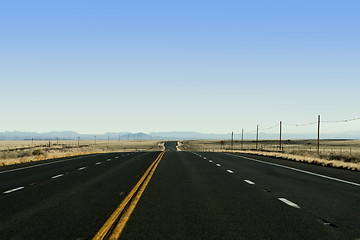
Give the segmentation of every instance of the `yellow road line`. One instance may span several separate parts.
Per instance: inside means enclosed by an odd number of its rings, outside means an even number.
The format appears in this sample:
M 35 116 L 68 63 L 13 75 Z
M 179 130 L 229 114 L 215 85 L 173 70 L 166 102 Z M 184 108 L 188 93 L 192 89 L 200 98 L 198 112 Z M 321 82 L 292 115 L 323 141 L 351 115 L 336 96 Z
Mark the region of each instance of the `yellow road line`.
M 146 171 L 142 177 L 131 191 L 125 198 L 118 207 L 113 213 L 94 237 L 93 240 L 100 240 L 104 239 L 106 235 L 110 232 L 112 227 L 132 198 L 142 184 L 144 184 L 143 185 L 136 196 L 134 200 L 131 202 L 130 207 L 132 206 L 134 202 L 137 197 L 139 199 L 141 195 L 149 181 L 151 177 L 162 157 L 165 153 L 165 151 L 161 153 L 158 156 Z M 137 200 L 133 208 L 134 209 L 138 200 Z M 120 222 L 123 221 L 121 217 Z M 138 196 L 141 191 L 141 193 L 139 197 Z M 127 221 L 127 219 L 124 225 L 124 227 Z M 127 210 L 124 215 L 128 212 Z M 115 227 L 117 228 L 119 224 Z M 149 179 L 149 175 L 151 175 L 150 177 Z
M 159 158 L 159 159 L 147 177 L 144 183 L 141 187 L 134 199 L 132 201 L 127 209 L 117 224 L 109 238 L 109 239 L 114 240 L 119 238 L 125 226 L 137 204 L 143 193 L 158 165 L 161 159 L 164 154 Z

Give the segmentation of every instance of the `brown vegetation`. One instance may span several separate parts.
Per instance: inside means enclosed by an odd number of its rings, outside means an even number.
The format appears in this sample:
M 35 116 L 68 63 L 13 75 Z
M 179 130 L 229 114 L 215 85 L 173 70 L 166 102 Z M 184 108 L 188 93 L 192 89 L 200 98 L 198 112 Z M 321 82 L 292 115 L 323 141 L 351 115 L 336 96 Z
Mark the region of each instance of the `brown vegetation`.
M 317 151 L 317 140 L 286 140 L 282 142 L 282 148 L 280 151 L 279 140 L 263 140 L 258 142 L 258 147 L 256 150 L 256 142 L 247 140 L 242 143 L 241 141 L 234 141 L 233 147 L 231 150 L 231 141 L 225 141 L 224 145 L 220 145 L 220 141 L 212 140 L 196 140 L 192 141 L 183 141 L 181 147 L 182 150 L 191 151 L 216 151 L 233 152 L 268 156 L 286 159 L 303 162 L 307 162 L 324 166 L 328 166 L 347 169 L 360 171 L 360 140 L 321 140 L 320 145 L 320 155 Z
M 94 141 L 68 141 L 60 142 L 39 141 L 29 145 L 29 142 L 21 141 L 0 141 L 0 166 L 2 166 L 27 162 L 37 161 L 54 158 L 74 156 L 97 153 L 116 152 L 150 151 L 160 151 L 164 150 L 164 142 L 154 140 L 132 141 L 118 141 L 113 140 L 109 141 L 96 141 L 96 145 Z

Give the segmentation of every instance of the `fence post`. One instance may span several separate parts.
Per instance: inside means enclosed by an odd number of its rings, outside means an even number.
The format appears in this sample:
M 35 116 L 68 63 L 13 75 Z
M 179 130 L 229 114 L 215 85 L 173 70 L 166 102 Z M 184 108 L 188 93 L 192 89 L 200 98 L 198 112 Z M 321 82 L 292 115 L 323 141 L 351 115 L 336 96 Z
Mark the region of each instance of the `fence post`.
M 257 124 L 257 128 L 256 141 L 256 151 L 258 148 L 258 131 L 259 127 Z
M 279 141 L 280 152 L 282 149 L 282 121 L 280 121 L 280 143 Z
M 320 115 L 318 115 L 318 143 L 317 141 L 318 147 L 317 145 L 318 149 L 318 156 L 320 153 Z
M 241 149 L 243 149 L 244 133 L 244 129 L 242 127 L 242 138 L 241 145 Z

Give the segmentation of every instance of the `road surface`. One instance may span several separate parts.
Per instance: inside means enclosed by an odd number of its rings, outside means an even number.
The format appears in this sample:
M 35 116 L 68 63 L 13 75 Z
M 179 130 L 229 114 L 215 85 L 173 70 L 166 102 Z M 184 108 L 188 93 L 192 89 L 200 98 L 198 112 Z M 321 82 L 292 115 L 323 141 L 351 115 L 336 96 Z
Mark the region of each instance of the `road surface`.
M 176 142 L 168 142 L 164 145 L 168 151 L 160 158 L 160 152 L 140 153 L 118 153 L 94 155 L 54 160 L 22 166 L 14 166 L 0 169 L 0 239 L 90 239 L 94 237 L 118 207 L 152 166 L 153 174 L 143 192 L 135 192 L 140 196 L 121 233 L 120 239 L 354 239 L 360 239 L 360 173 L 258 156 L 200 152 L 176 152 Z

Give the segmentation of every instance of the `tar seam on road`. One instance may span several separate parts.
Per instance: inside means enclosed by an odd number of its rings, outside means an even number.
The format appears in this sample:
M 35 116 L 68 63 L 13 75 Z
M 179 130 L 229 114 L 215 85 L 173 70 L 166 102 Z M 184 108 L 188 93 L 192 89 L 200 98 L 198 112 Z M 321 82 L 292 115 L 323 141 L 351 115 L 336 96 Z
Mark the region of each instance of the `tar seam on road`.
M 360 184 L 344 180 L 332 177 L 307 171 L 291 167 L 289 167 L 278 164 L 266 162 L 260 160 L 249 158 L 247 157 L 234 155 L 225 153 L 226 154 L 231 156 L 238 157 L 253 161 L 261 163 L 275 166 L 285 168 L 291 170 L 300 172 L 324 178 L 344 183 L 349 184 L 360 187 Z
M 165 151 L 162 151 L 146 171 L 139 181 L 131 191 L 124 199 L 118 207 L 109 218 L 102 227 L 93 238 L 93 240 L 101 240 L 108 236 L 108 239 L 118 239 L 122 232 L 132 212 L 135 208 L 137 203 L 156 169 L 157 166 L 165 153 Z M 120 218 L 120 216 L 126 207 L 128 207 L 124 213 Z M 134 198 L 135 193 L 137 193 Z

